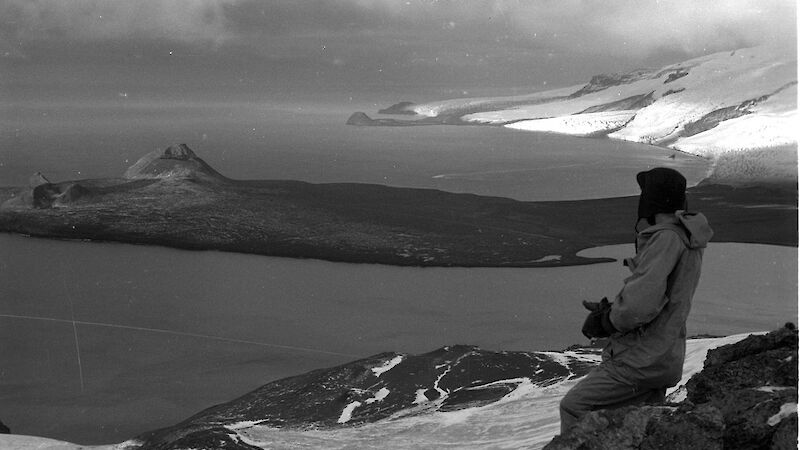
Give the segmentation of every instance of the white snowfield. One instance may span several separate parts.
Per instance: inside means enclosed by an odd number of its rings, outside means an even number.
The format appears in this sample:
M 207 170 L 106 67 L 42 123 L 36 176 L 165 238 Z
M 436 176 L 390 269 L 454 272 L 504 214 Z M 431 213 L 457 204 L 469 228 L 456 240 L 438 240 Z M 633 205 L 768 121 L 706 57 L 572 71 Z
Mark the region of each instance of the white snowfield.
M 517 383 L 517 388 L 499 401 L 489 405 L 450 412 L 431 412 L 412 415 L 401 415 L 365 425 L 325 430 L 283 430 L 257 425 L 257 421 L 240 422 L 227 427 L 240 441 L 266 449 L 281 448 L 368 449 L 372 448 L 417 449 L 425 448 L 476 449 L 494 448 L 499 449 L 542 449 L 559 431 L 559 400 L 579 379 L 568 379 L 543 387 L 532 384 L 528 378 L 507 381 Z M 683 377 L 679 385 L 668 392 L 673 400 L 680 400 L 685 394 L 683 386 L 693 374 L 701 371 L 708 349 L 740 341 L 750 334 L 741 334 L 720 338 L 688 340 Z M 135 447 L 133 442 L 102 446 L 82 446 L 43 438 L 15 435 L 0 435 L 0 448 L 31 450 L 36 449 L 54 449 L 73 450 L 85 448 L 111 450 L 122 450 Z M 570 358 L 587 356 L 566 352 L 547 352 L 556 361 L 566 362 Z M 392 393 L 382 391 L 379 401 Z
M 564 97 L 579 90 L 582 86 L 575 86 L 524 97 L 487 99 L 461 99 L 416 105 L 415 112 L 426 115 L 453 114 L 466 110 L 481 111 L 463 116 L 464 120 L 478 123 L 501 124 L 514 129 L 584 136 L 607 134 L 610 138 L 666 146 L 699 156 L 713 157 L 725 152 L 797 145 L 797 56 L 769 47 L 756 47 L 714 54 L 667 66 L 659 70 L 642 72 L 630 82 L 571 98 Z M 722 121 L 718 126 L 705 130 L 688 131 L 685 127 L 724 107 L 746 111 L 746 115 Z M 640 109 L 584 112 L 588 109 L 630 98 L 649 95 L 653 103 Z

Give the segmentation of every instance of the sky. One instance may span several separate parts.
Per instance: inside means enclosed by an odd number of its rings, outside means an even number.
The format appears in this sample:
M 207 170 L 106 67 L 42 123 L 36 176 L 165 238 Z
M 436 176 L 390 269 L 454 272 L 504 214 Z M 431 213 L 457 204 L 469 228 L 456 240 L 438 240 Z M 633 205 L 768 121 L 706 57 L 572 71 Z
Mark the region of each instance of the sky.
M 13 102 L 135 100 L 206 101 L 320 99 L 335 101 L 373 96 L 414 95 L 420 101 L 476 95 L 515 94 L 583 83 L 595 74 L 661 66 L 709 53 L 757 45 L 778 45 L 796 54 L 797 26 L 795 0 L 605 0 L 475 0 L 453 1 L 409 0 L 0 0 L 0 97 Z

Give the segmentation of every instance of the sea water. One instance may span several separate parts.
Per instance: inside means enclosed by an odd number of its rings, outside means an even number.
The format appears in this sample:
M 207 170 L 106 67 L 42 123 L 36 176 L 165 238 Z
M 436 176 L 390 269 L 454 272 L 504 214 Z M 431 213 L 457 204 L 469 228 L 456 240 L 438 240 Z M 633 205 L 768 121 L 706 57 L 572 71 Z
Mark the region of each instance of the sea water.
M 209 406 L 232 399 L 269 381 L 387 351 L 422 353 L 450 344 L 473 344 L 489 350 L 554 350 L 585 341 L 578 330 L 585 314 L 579 301 L 615 295 L 626 272 L 620 263 L 538 269 L 418 268 L 339 263 L 216 252 L 195 252 L 151 246 L 49 240 L 0 233 L 0 361 L 0 402 L 9 413 L 0 418 L 15 431 L 85 443 L 117 442 L 151 429 L 173 424 Z M 773 329 L 796 317 L 797 252 L 795 248 L 736 244 L 712 244 L 706 253 L 704 272 L 689 321 L 689 334 L 726 334 Z M 622 257 L 634 251 L 631 245 L 591 250 L 592 256 Z
M 357 127 L 344 125 L 350 113 L 373 105 L 317 105 L 301 104 L 266 105 L 242 103 L 188 104 L 117 104 L 21 105 L 4 122 L 0 135 L 0 185 L 25 185 L 31 174 L 40 172 L 53 182 L 75 179 L 120 176 L 144 154 L 174 143 L 185 143 L 222 174 L 235 179 L 293 179 L 317 183 L 334 182 L 360 182 L 409 187 L 420 187 L 530 200 L 561 200 L 636 195 L 635 173 L 656 166 L 669 166 L 684 172 L 691 185 L 703 178 L 710 164 L 705 160 L 654 146 L 610 140 L 569 137 L 483 126 Z
M 580 341 L 581 300 L 613 295 L 625 273 L 620 264 L 534 269 L 407 268 L 337 263 L 212 252 L 193 252 L 157 247 L 35 239 L 0 234 L 0 401 L 4 407 L 0 417 L 14 431 L 88 443 L 117 442 L 153 428 L 169 425 L 213 404 L 226 401 L 270 381 L 386 351 L 421 353 L 449 344 L 472 344 L 495 350 L 554 350 Z M 708 169 L 705 161 L 649 146 L 598 139 L 568 138 L 487 127 L 443 126 L 402 128 L 344 126 L 351 106 L 223 104 L 178 104 L 157 108 L 142 104 L 86 106 L 30 105 L 20 109 L 0 135 L 0 185 L 24 185 L 32 172 L 41 171 L 52 181 L 120 175 L 144 153 L 183 141 L 220 172 L 237 179 L 297 179 L 312 182 L 365 182 L 504 196 L 524 200 L 558 200 L 635 194 L 634 173 L 656 165 L 676 167 L 696 183 Z M 716 245 L 709 249 L 704 276 L 690 323 L 690 333 L 725 334 L 774 328 L 796 315 L 796 248 Z M 631 253 L 631 247 L 602 251 Z

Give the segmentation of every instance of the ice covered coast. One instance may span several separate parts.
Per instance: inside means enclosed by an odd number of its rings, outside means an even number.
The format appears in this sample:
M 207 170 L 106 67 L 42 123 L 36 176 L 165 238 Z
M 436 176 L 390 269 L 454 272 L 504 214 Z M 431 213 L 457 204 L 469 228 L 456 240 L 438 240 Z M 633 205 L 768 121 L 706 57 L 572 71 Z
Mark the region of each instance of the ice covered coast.
M 426 116 L 466 114 L 460 118 L 467 122 L 503 125 L 514 129 L 584 136 L 606 135 L 611 138 L 660 145 L 704 157 L 717 157 L 726 153 L 793 146 L 796 152 L 797 138 L 797 64 L 795 56 L 769 47 L 754 47 L 704 56 L 654 70 L 639 70 L 627 73 L 595 76 L 588 84 L 516 97 L 447 100 L 416 105 L 413 111 Z

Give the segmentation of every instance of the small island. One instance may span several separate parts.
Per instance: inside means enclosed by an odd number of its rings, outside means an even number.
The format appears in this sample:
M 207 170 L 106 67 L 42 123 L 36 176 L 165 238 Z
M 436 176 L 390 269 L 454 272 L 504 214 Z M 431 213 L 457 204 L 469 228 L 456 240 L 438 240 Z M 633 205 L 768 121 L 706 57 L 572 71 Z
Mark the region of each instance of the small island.
M 406 266 L 515 267 L 551 267 L 607 262 L 608 258 L 582 258 L 576 254 L 585 248 L 630 242 L 636 196 L 576 201 L 523 202 L 505 198 L 451 193 L 431 189 L 401 188 L 359 183 L 316 184 L 282 180 L 233 180 L 218 173 L 183 143 L 149 153 L 118 178 L 50 182 L 40 173 L 32 177 L 29 186 L 0 188 L 0 231 L 41 237 L 149 244 L 196 250 L 216 250 L 276 256 Z M 690 204 L 707 215 L 715 230 L 715 241 L 797 246 L 796 187 L 792 184 L 759 185 L 735 187 L 703 183 L 689 190 Z

